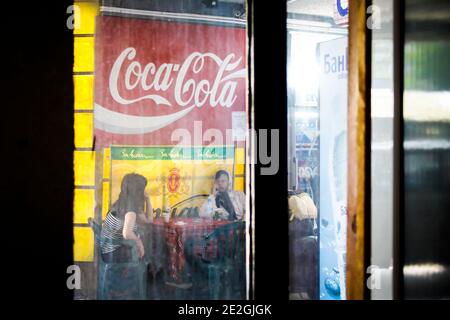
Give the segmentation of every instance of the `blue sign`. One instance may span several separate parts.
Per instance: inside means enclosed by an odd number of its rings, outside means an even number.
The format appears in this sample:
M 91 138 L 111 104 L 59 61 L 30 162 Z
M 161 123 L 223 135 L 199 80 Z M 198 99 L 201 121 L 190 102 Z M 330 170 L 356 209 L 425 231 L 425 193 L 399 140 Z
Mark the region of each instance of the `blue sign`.
M 337 9 L 340 15 L 341 16 L 343 17 L 348 15 L 348 10 L 349 12 L 348 6 L 348 4 L 346 8 L 343 8 L 341 2 L 343 1 L 341 0 L 337 0 Z
M 345 62 L 348 42 L 346 36 L 330 41 L 319 43 L 319 52 L 321 65 L 319 98 L 320 106 L 320 194 L 319 216 L 320 252 L 320 300 L 338 300 L 345 299 L 346 246 L 347 216 L 347 100 L 348 71 L 345 66 Z

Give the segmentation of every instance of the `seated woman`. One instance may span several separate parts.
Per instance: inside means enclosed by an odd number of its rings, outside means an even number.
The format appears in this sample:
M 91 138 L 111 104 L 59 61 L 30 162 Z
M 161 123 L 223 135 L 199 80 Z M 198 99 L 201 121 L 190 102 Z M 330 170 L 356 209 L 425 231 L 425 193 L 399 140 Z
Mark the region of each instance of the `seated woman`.
M 318 275 L 318 258 L 317 229 L 316 221 L 317 217 L 317 209 L 313 201 L 307 193 L 294 193 L 289 198 L 289 208 L 290 214 L 289 221 L 289 238 L 290 272 L 289 270 L 291 299 L 317 299 Z
M 137 233 L 137 222 L 148 223 L 153 221 L 152 207 L 149 196 L 145 191 L 147 183 L 146 178 L 138 174 L 132 173 L 124 176 L 121 185 L 121 189 L 118 200 L 114 203 L 107 215 L 102 227 L 101 237 L 105 239 L 118 240 L 135 240 L 138 250 L 139 256 L 143 258 L 145 251 L 142 241 Z M 131 247 L 104 242 L 101 247 L 102 258 L 106 262 L 126 262 L 131 261 Z M 144 205 L 145 203 L 146 209 L 144 214 Z

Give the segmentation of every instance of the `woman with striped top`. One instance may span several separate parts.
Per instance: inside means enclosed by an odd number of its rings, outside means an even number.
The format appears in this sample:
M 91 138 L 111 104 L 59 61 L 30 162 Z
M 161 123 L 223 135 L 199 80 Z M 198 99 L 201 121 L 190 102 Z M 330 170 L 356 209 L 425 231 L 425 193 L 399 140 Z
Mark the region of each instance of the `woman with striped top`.
M 144 256 L 144 246 L 137 233 L 137 223 L 151 223 L 153 219 L 152 207 L 149 196 L 145 191 L 147 183 L 146 178 L 138 174 L 132 173 L 124 176 L 121 185 L 121 189 L 118 200 L 114 204 L 108 213 L 104 222 L 103 222 L 101 235 L 104 240 L 101 245 L 102 258 L 106 262 L 127 262 L 131 260 L 131 247 L 127 246 L 110 243 L 106 240 L 135 240 L 140 257 Z M 144 206 L 146 207 L 144 214 Z

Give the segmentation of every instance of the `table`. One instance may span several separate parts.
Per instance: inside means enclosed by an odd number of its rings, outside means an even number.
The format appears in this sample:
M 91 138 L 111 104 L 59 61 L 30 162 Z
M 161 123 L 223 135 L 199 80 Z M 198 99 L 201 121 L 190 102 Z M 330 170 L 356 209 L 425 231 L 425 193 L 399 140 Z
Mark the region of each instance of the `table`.
M 162 218 L 157 218 L 147 227 L 146 238 L 146 259 L 150 266 L 153 272 L 167 268 L 169 272 L 169 276 L 176 282 L 182 281 L 182 275 L 186 265 L 186 243 L 197 243 L 191 249 L 190 254 L 201 255 L 204 250 L 200 244 L 204 237 L 219 227 L 231 222 L 225 221 L 197 218 L 177 218 L 171 219 L 168 223 Z M 212 257 L 216 254 L 214 246 L 208 246 L 206 253 L 208 257 Z

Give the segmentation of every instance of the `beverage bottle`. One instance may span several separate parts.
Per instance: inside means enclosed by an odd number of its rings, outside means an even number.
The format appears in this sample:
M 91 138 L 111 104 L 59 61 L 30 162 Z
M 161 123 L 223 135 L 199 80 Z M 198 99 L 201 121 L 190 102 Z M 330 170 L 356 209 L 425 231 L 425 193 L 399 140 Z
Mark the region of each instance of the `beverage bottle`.
M 171 215 L 171 211 L 169 201 L 169 200 L 165 195 L 164 199 L 163 210 L 163 215 L 166 223 L 168 223 L 170 221 Z

